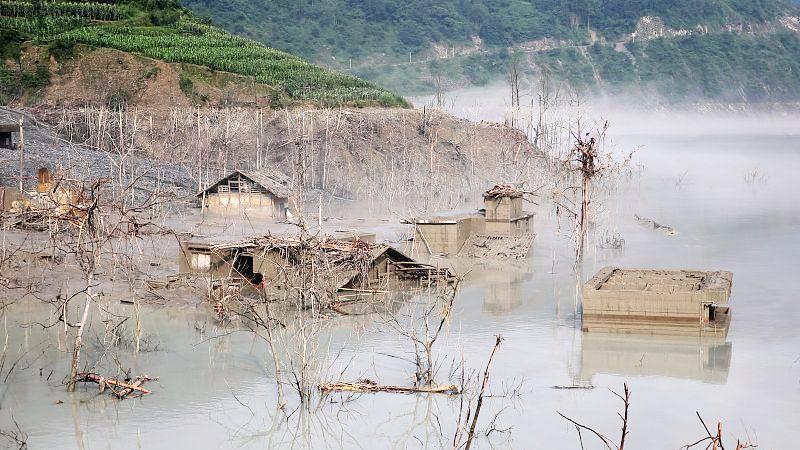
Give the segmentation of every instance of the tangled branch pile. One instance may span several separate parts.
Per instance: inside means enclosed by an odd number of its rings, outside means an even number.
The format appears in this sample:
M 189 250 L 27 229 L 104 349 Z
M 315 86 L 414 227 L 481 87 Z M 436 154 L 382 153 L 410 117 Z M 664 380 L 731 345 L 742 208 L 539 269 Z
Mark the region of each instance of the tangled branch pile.
M 130 397 L 128 396 L 139 397 L 151 393 L 151 391 L 141 386 L 148 381 L 158 380 L 158 377 L 154 378 L 147 375 L 140 375 L 132 379 L 121 380 L 113 378 L 106 378 L 95 373 L 79 373 L 75 381 L 82 382 L 92 382 L 98 384 L 100 392 L 104 392 L 107 388 L 110 389 L 113 396 L 121 400 Z
M 369 379 L 362 379 L 355 382 L 347 382 L 319 383 L 318 388 L 324 393 L 337 391 L 369 393 L 380 392 L 403 393 L 436 393 L 454 395 L 461 393 L 461 389 L 455 385 L 427 386 L 415 386 L 411 387 L 395 386 L 388 385 L 386 386 L 379 385 L 375 382 Z
M 373 245 L 356 237 L 349 241 L 336 240 L 329 236 L 312 236 L 308 237 L 301 235 L 295 238 L 280 237 L 268 233 L 264 235 L 251 236 L 242 241 L 213 245 L 210 250 L 217 252 L 234 249 L 250 251 L 262 257 L 276 251 L 285 266 L 291 266 L 293 272 L 299 272 L 306 269 L 315 273 L 336 271 L 341 272 L 356 272 L 360 274 L 365 274 L 373 255 L 378 251 L 385 249 L 386 245 Z
M 514 187 L 510 185 L 504 184 L 496 184 L 484 193 L 484 198 L 489 198 L 494 199 L 506 197 L 515 198 L 523 197 L 526 194 L 534 195 L 534 192 L 520 189 Z

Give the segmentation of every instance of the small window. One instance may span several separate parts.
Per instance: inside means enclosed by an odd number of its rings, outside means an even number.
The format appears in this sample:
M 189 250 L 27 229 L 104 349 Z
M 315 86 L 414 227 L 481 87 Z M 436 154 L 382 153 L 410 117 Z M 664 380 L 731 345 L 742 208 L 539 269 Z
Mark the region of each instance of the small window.
M 199 270 L 206 270 L 210 269 L 211 265 L 211 254 L 193 254 L 191 260 L 191 264 L 192 268 Z

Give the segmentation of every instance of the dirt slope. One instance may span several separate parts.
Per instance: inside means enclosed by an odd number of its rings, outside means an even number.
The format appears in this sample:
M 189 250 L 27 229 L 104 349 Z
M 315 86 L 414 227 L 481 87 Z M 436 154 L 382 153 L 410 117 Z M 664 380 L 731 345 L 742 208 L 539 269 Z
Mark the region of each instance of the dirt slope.
M 35 106 L 39 105 L 71 107 L 90 105 L 115 107 L 123 103 L 127 105 L 155 109 L 175 107 L 204 106 L 267 106 L 275 98 L 273 89 L 265 85 L 256 84 L 249 78 L 229 73 L 217 72 L 204 67 L 187 64 L 172 64 L 133 54 L 106 48 L 91 49 L 79 46 L 75 56 L 60 63 L 53 58 L 41 61 L 41 52 L 30 46 L 23 55 L 23 66 L 34 67 L 41 62 L 49 65 L 52 76 L 49 84 L 37 92 L 28 93 L 16 102 L 16 106 Z

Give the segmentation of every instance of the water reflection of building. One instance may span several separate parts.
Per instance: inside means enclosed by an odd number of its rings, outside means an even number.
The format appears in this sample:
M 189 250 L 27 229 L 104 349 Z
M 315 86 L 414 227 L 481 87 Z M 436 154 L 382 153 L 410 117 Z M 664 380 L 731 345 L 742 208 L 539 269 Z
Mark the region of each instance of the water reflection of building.
M 584 332 L 582 338 L 581 360 L 579 377 L 582 382 L 590 383 L 595 374 L 604 374 L 626 376 L 658 376 L 699 380 L 707 383 L 726 384 L 730 366 L 733 345 L 722 337 L 658 336 L 610 333 L 590 333 Z
M 499 315 L 507 313 L 515 309 L 521 305 L 523 301 L 523 283 L 531 277 L 531 273 L 528 267 L 523 265 L 517 266 L 509 263 L 503 270 L 487 270 L 481 273 L 479 282 L 483 284 L 484 297 L 483 306 L 484 311 Z

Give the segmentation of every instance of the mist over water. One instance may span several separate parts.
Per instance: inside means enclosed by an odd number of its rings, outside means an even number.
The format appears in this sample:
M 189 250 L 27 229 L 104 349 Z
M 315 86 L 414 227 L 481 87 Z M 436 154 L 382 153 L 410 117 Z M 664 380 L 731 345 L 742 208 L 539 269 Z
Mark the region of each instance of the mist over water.
M 800 192 L 795 185 L 800 162 L 800 128 L 797 116 L 732 116 L 647 111 L 606 103 L 585 105 L 585 120 L 610 120 L 609 145 L 619 156 L 635 151 L 632 175 L 615 196 L 605 202 L 603 219 L 594 233 L 609 231 L 625 238 L 624 250 L 589 249 L 580 282 L 605 266 L 733 271 L 732 324 L 727 338 L 673 337 L 584 334 L 581 330 L 569 237 L 556 229 L 556 221 L 547 208 L 536 209 L 536 238 L 529 260 L 504 266 L 476 263 L 459 294 L 446 338 L 436 346 L 442 365 L 437 379 L 444 384 L 452 360 L 464 359 L 468 368 L 478 370 L 484 365 L 497 333 L 506 338 L 493 364 L 492 392 L 499 397 L 488 400 L 484 418 L 502 410 L 496 428 L 511 428 L 511 434 L 493 433 L 492 442 L 499 448 L 580 449 L 575 429 L 557 415 L 557 410 L 612 437 L 618 436 L 620 402 L 608 389 L 619 391 L 626 380 L 633 391 L 629 443 L 632 448 L 674 449 L 705 436 L 694 411 L 711 423 L 723 419 L 726 436 L 753 439 L 762 449 L 794 448 L 800 412 L 800 334 L 795 323 L 800 315 L 795 279 L 800 271 Z M 202 449 L 229 448 L 448 448 L 459 407 L 458 397 L 385 394 L 360 395 L 345 404 L 326 403 L 312 416 L 295 415 L 287 424 L 276 419 L 274 382 L 265 343 L 245 333 L 204 340 L 216 331 L 206 309 L 153 308 L 145 310 L 144 331 L 160 343 L 158 352 L 121 354 L 134 369 L 162 377 L 151 396 L 122 402 L 96 395 L 93 385 L 68 395 L 62 386 L 43 380 L 52 369 L 60 379 L 68 364 L 65 353 L 50 351 L 46 358 L 2 384 L 0 419 L 6 425 L 12 416 L 29 435 L 29 448 Z M 384 384 L 408 385 L 414 367 L 391 355 L 409 357 L 408 342 L 375 323 L 369 316 L 335 318 L 323 341 L 338 357 L 327 372 L 331 380 L 368 377 Z M 507 93 L 501 86 L 450 93 L 452 112 L 471 119 L 503 121 Z M 13 344 L 34 346 L 50 335 L 37 327 L 20 328 L 45 308 L 17 307 L 9 313 L 7 325 Z M 637 225 L 634 213 L 675 228 L 679 234 L 672 237 Z M 553 385 L 594 384 L 592 390 L 558 390 Z

